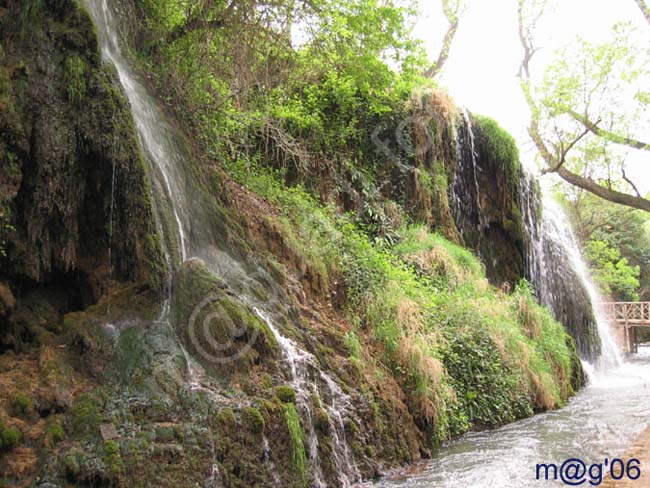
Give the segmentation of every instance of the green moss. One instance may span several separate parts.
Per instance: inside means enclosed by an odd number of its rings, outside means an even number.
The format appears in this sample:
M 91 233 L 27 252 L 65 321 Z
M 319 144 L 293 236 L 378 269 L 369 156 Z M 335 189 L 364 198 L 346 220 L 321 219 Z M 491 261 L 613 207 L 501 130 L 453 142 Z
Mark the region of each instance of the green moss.
M 275 393 L 279 400 L 284 403 L 295 403 L 296 399 L 296 393 L 294 389 L 289 386 L 283 385 L 277 387 Z
M 81 394 L 70 411 L 70 415 L 69 419 L 72 430 L 76 435 L 85 435 L 97 433 L 98 427 L 102 420 L 100 406 L 97 400 L 89 394 Z
M 228 408 L 224 408 L 217 414 L 216 419 L 217 423 L 223 427 L 232 427 L 237 425 L 237 420 L 232 409 Z
M 307 463 L 304 444 L 304 435 L 299 416 L 294 404 L 292 403 L 286 403 L 284 406 L 284 415 L 286 424 L 289 432 L 291 448 L 291 459 L 293 468 L 302 486 L 306 485 L 306 475 Z
M 235 371 L 249 370 L 263 358 L 272 364 L 271 359 L 280 355 L 280 349 L 270 327 L 255 315 L 251 311 L 244 303 L 227 293 L 221 280 L 201 260 L 194 258 L 185 262 L 175 277 L 172 301 L 172 311 L 174 324 L 190 352 L 208 368 L 227 378 Z M 219 344 L 232 344 L 227 348 L 215 347 L 215 342 Z M 244 332 L 234 335 L 235 330 Z M 256 285 L 256 290 L 264 287 Z M 207 328 L 199 330 L 198 326 Z
M 8 403 L 8 413 L 15 417 L 28 417 L 34 412 L 34 408 L 32 399 L 25 394 L 21 392 L 14 392 L 10 397 Z
M 66 93 L 69 101 L 77 106 L 85 98 L 86 92 L 86 80 L 87 78 L 85 61 L 79 56 L 72 54 L 66 60 L 64 66 L 64 80 L 66 88 Z
M 15 428 L 9 427 L 5 427 L 0 421 L 0 450 L 10 450 L 17 445 L 20 441 L 21 437 L 21 433 Z
M 258 409 L 254 407 L 245 407 L 242 411 L 242 421 L 245 427 L 251 431 L 255 433 L 260 433 L 264 431 L 265 425 L 265 421 L 262 415 Z
M 327 412 L 322 407 L 318 407 L 314 409 L 314 425 L 319 432 L 326 434 L 329 432 L 330 426 L 330 418 Z
M 473 121 L 475 126 L 485 148 L 489 160 L 500 165 L 506 175 L 514 179 L 520 168 L 519 152 L 515 139 L 494 120 L 488 117 L 477 115 L 473 115 Z

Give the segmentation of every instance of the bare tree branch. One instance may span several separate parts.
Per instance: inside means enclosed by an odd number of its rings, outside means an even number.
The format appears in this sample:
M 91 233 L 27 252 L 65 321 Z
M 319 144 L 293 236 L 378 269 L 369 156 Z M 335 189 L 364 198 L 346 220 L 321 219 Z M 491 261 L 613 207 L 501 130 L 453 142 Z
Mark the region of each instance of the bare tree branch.
M 622 176 L 623 180 L 627 182 L 633 189 L 636 194 L 637 197 L 641 197 L 641 195 L 635 184 L 629 179 L 627 178 L 626 173 L 624 168 L 621 168 Z
M 646 4 L 644 0 L 634 0 L 643 14 L 649 25 L 650 23 L 650 6 L 646 5 Z
M 584 125 L 589 131 L 598 136 L 620 145 L 625 145 L 635 149 L 650 151 L 650 144 L 642 141 L 627 137 L 621 136 L 605 129 L 603 129 L 598 126 L 598 122 L 594 123 L 590 121 L 587 117 L 579 114 L 574 111 L 570 110 L 567 112 L 576 120 Z
M 560 141 L 560 148 L 559 157 L 555 158 L 558 161 L 556 165 L 547 169 L 543 171 L 543 173 L 556 172 L 566 161 L 566 155 L 584 136 L 590 132 L 587 128 L 582 133 L 577 136 L 565 147 L 563 141 Z
M 448 27 L 443 40 L 442 46 L 437 59 L 435 63 L 430 66 L 423 74 L 427 77 L 432 78 L 436 76 L 441 70 L 448 58 L 451 47 L 458 27 L 462 9 L 462 0 L 442 0 L 443 11 L 448 23 Z

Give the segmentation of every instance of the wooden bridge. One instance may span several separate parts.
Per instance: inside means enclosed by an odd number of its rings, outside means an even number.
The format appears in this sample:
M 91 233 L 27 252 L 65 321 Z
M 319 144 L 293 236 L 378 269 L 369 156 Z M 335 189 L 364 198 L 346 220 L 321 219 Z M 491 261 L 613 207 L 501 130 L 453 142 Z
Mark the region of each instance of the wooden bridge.
M 638 348 L 637 331 L 639 327 L 650 327 L 650 302 L 607 302 L 601 304 L 611 323 L 622 329 L 623 342 L 626 352 L 638 352 Z

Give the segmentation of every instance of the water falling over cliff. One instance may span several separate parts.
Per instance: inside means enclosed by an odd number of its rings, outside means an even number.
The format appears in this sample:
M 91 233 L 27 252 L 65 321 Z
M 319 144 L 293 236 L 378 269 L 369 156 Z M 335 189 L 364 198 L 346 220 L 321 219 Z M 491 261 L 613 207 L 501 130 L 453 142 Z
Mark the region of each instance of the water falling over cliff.
M 118 20 L 119 13 L 108 0 L 93 1 L 87 0 L 86 6 L 98 28 L 104 59 L 116 67 L 120 81 L 130 102 L 141 149 L 147 161 L 158 225 L 169 267 L 170 283 L 174 272 L 185 262 L 190 265 L 207 266 L 217 280 L 223 283 L 231 295 L 236 296 L 268 325 L 281 349 L 288 368 L 288 378 L 296 391 L 298 403 L 306 433 L 312 484 L 317 487 L 327 486 L 321 467 L 318 436 L 315 429 L 314 408 L 322 403 L 328 415 L 329 436 L 333 449 L 332 456 L 340 486 L 347 486 L 361 479 L 345 437 L 344 420 L 350 415 L 349 400 L 332 377 L 322 371 L 313 355 L 299 347 L 296 342 L 284 336 L 274 322 L 273 314 L 288 306 L 282 291 L 263 268 L 256 264 L 235 257 L 224 248 L 225 235 L 221 235 L 208 199 L 202 193 L 201 186 L 190 174 L 191 158 L 182 138 L 174 131 L 166 116 L 141 82 L 122 51 Z M 194 367 L 193 361 L 181 343 L 181 349 L 186 362 L 189 389 L 205 389 L 209 381 L 202 381 L 203 372 Z M 168 324 L 175 319 L 173 310 L 169 311 L 169 300 L 165 300 L 158 323 Z M 217 479 L 218 467 L 215 463 L 209 479 Z M 265 290 L 275 290 L 271 298 L 261 299 Z M 208 337 L 212 341 L 224 338 Z
M 601 300 L 591 279 L 564 211 L 550 195 L 550 191 L 545 191 L 536 184 L 532 176 L 523 171 L 521 181 L 521 204 L 526 231 L 527 263 L 527 276 L 533 285 L 540 300 L 568 330 L 575 339 L 577 348 L 582 358 L 595 364 L 598 369 L 606 369 L 620 365 L 621 360 L 606 319 L 599 306 Z
M 547 306 L 558 321 L 562 323 L 575 340 L 580 356 L 603 369 L 619 364 L 620 359 L 606 321 L 597 305 L 600 301 L 563 211 L 546 190 L 542 191 L 536 179 L 523 167 L 508 167 L 501 161 L 490 160 L 489 151 L 485 151 L 476 135 L 478 129 L 473 117 L 462 111 L 458 125 L 456 138 L 458 161 L 450 187 L 450 205 L 456 225 L 467 245 L 475 249 L 496 285 L 517 278 L 525 278 L 531 282 L 541 303 Z M 509 276 L 503 273 L 503 268 L 511 271 Z M 517 284 L 510 281 L 509 286 Z

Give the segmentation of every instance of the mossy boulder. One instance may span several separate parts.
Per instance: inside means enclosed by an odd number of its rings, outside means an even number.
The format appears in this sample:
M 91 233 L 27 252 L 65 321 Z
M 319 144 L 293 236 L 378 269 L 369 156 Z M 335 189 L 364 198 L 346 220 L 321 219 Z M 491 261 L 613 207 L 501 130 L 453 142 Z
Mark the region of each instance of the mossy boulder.
M 245 407 L 242 411 L 242 422 L 247 429 L 254 433 L 259 433 L 263 432 L 265 425 L 265 421 L 262 415 L 258 409 L 254 407 Z
M 276 395 L 279 400 L 284 403 L 296 403 L 296 394 L 295 390 L 291 387 L 283 385 L 276 388 Z
M 207 368 L 228 379 L 235 373 L 249 370 L 257 365 L 272 369 L 280 353 L 278 344 L 267 324 L 255 315 L 247 305 L 229 292 L 224 283 L 199 258 L 192 258 L 184 263 L 174 277 L 172 299 L 172 318 L 177 331 L 187 350 Z

